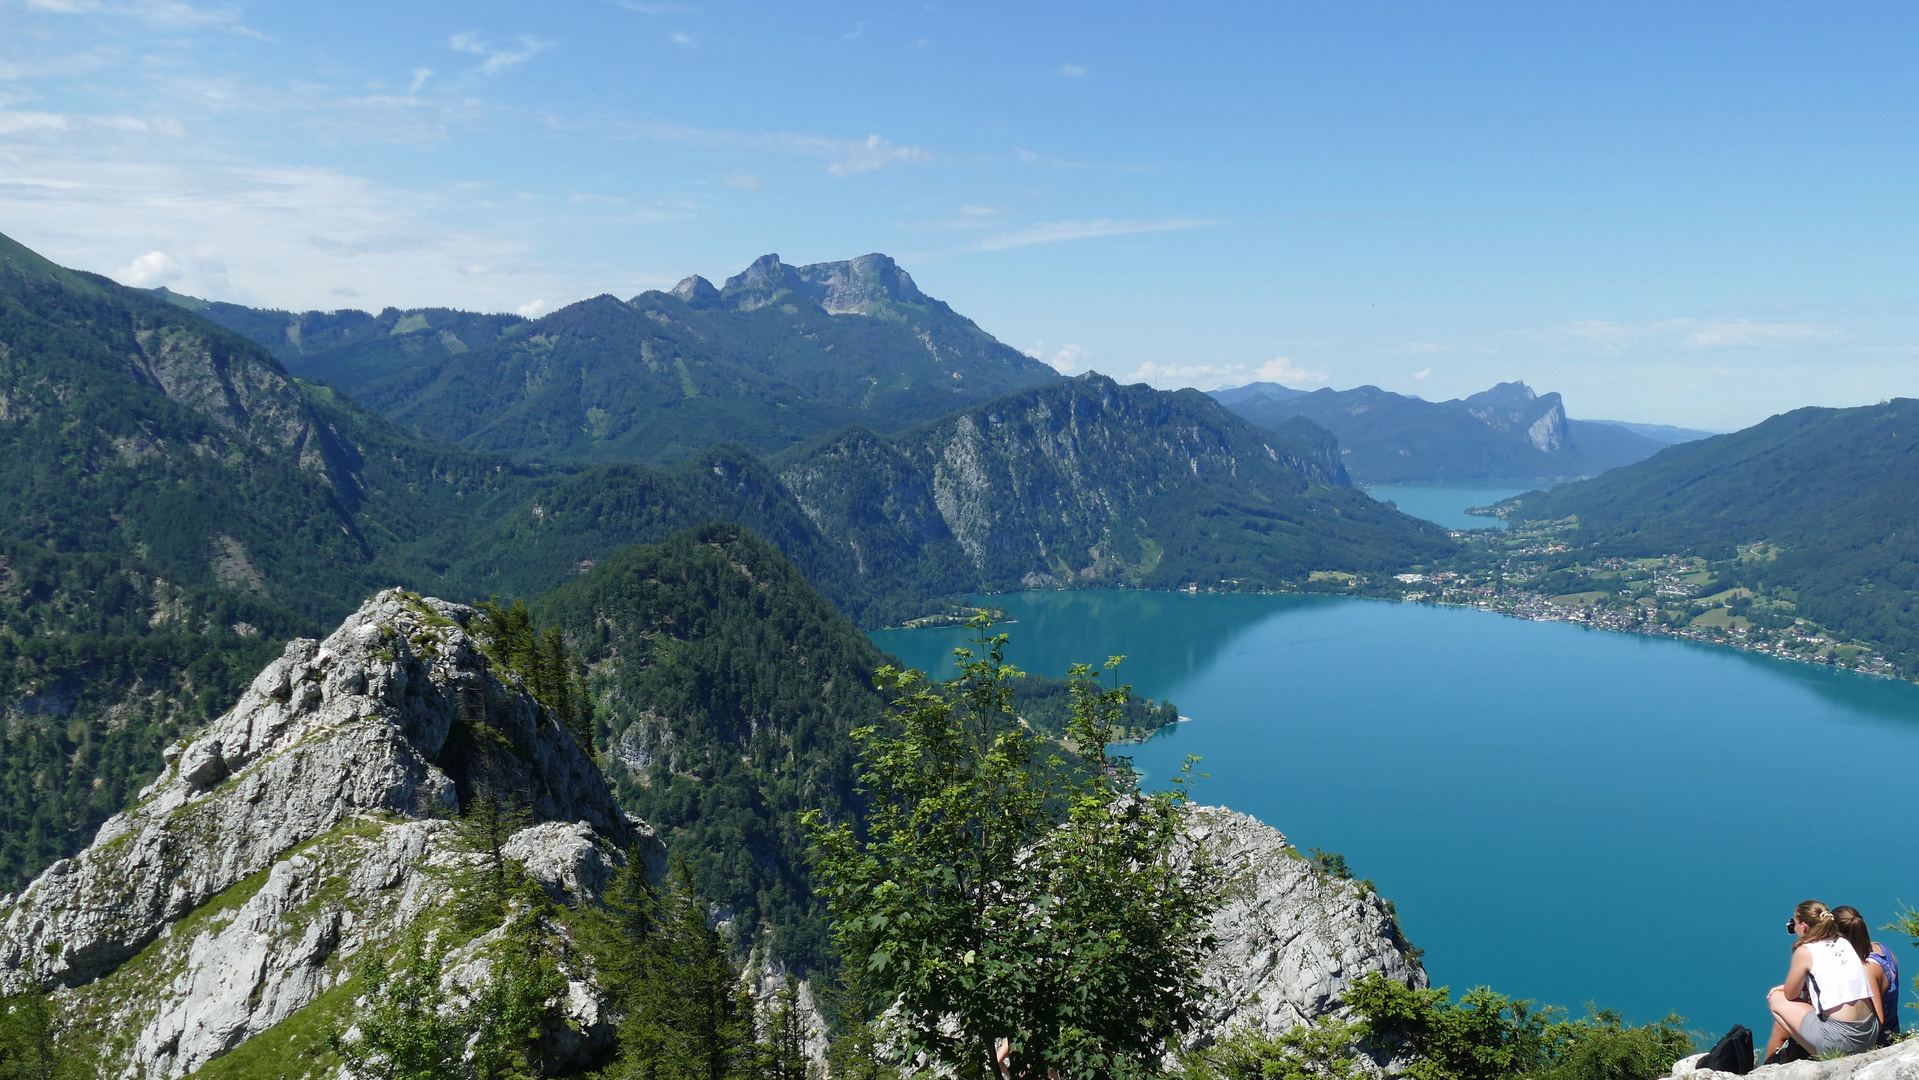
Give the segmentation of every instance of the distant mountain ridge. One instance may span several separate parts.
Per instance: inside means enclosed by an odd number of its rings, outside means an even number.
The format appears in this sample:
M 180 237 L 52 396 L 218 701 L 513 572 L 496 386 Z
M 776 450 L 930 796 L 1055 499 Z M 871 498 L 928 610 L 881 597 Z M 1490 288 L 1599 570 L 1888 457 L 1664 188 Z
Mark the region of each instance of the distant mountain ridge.
M 1537 394 L 1523 382 L 1503 383 L 1471 397 L 1436 403 L 1389 392 L 1370 385 L 1344 391 L 1325 389 L 1302 394 L 1283 387 L 1248 394 L 1249 388 L 1213 392 L 1213 396 L 1244 417 L 1268 428 L 1294 417 L 1307 418 L 1337 436 L 1348 471 L 1357 483 L 1439 482 L 1541 480 L 1590 475 L 1652 455 L 1663 445 L 1620 426 L 1568 419 L 1559 393 Z
M 717 288 L 695 275 L 668 292 L 650 291 L 625 301 L 604 294 L 534 320 L 439 310 L 289 314 L 205 303 L 204 315 L 266 344 L 297 377 L 322 379 L 415 434 L 476 450 L 509 453 L 524 459 L 672 463 L 722 441 L 739 441 L 758 453 L 774 453 L 852 422 L 889 432 L 1016 390 L 1059 380 L 1054 369 L 1001 343 L 941 301 L 926 295 L 890 257 L 877 253 L 846 261 L 793 266 L 767 254 Z
M 1669 425 L 1598 419 L 1588 419 L 1585 423 L 1604 424 L 1622 428 L 1664 445 L 1672 445 L 1709 438 L 1722 432 L 1686 428 Z

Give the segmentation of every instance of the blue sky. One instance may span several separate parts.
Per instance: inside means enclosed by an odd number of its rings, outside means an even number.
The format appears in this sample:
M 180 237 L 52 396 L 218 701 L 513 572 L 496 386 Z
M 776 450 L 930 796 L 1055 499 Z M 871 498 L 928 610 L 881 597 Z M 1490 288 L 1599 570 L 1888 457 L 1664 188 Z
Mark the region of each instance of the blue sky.
M 1919 9 L 1911 5 L 1350 3 L 1302 4 L 793 4 L 564 0 L 535 4 L 233 4 L 166 0 L 0 0 L 0 230 L 67 264 L 204 296 L 294 309 L 434 305 L 541 312 L 603 291 L 626 297 L 697 271 L 718 281 L 767 251 L 797 263 L 889 252 L 927 289 L 1007 342 L 1067 369 L 1202 389 L 1265 377 L 1307 388 L 1369 383 L 1438 400 L 1512 378 L 1565 394 L 1571 414 L 1730 429 L 1801 404 L 1851 405 L 1919 392 L 1919 168 Z

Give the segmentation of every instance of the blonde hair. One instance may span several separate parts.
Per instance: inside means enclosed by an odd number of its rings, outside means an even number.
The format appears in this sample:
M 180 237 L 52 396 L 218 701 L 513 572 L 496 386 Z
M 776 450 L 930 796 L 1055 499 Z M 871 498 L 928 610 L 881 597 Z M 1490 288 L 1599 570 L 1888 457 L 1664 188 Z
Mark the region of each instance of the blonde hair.
M 1841 937 L 1843 933 L 1833 913 L 1821 901 L 1808 899 L 1795 906 L 1794 918 L 1809 925 L 1807 930 L 1800 935 L 1795 946 Z
M 1843 905 L 1832 910 L 1832 916 L 1842 936 L 1846 938 L 1863 961 L 1870 955 L 1872 948 L 1870 930 L 1861 913 L 1849 905 Z

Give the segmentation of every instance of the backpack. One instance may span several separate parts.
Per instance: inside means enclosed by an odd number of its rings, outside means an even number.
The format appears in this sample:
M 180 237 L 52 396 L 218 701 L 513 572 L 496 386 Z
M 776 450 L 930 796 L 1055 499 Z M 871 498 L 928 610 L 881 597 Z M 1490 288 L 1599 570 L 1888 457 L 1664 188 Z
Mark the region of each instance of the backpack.
M 1752 1071 L 1754 1067 L 1754 1045 L 1752 1031 L 1743 1025 L 1736 1024 L 1697 1064 L 1696 1069 L 1718 1071 L 1744 1075 Z

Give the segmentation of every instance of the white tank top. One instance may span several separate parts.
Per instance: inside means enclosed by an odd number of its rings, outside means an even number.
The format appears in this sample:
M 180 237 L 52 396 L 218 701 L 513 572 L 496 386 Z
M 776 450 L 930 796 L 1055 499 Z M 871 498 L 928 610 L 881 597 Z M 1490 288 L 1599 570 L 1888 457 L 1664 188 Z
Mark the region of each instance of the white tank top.
M 1809 983 L 1809 999 L 1816 1011 L 1822 1013 L 1854 1001 L 1870 997 L 1872 992 L 1863 964 L 1850 944 L 1843 939 L 1827 939 L 1800 946 L 1808 950 L 1812 962 Z

